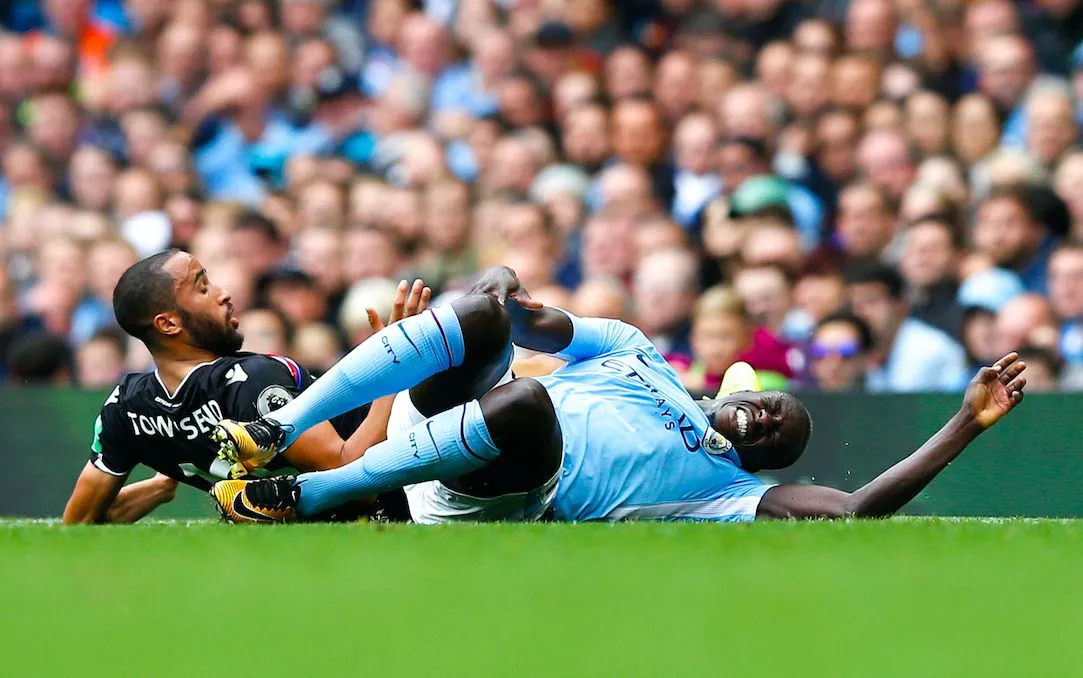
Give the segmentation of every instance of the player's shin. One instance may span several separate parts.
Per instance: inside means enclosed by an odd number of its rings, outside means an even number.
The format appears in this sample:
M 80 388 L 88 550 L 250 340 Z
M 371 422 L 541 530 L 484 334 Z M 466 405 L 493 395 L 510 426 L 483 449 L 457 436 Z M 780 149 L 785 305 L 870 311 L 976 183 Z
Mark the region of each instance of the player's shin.
M 429 377 L 462 363 L 465 353 L 463 333 L 453 307 L 446 305 L 403 320 L 380 331 L 354 349 L 294 400 L 278 410 L 272 415 L 286 433 L 283 447 L 289 444 L 308 428 L 383 396 L 393 394 L 412 387 Z
M 499 456 L 500 452 L 493 441 L 483 417 L 480 404 L 475 400 L 432 417 L 410 429 L 406 435 L 379 444 L 369 449 L 362 458 L 338 469 L 304 474 L 298 477 L 300 492 L 298 509 L 301 516 L 311 516 L 348 501 L 425 481 L 451 479 L 481 468 Z

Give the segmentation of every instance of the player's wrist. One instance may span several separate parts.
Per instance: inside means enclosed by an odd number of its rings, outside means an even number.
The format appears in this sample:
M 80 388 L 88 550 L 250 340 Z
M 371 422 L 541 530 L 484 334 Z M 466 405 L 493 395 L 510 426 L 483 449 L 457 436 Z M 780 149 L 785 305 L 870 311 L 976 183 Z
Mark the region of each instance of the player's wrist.
M 983 425 L 974 414 L 964 407 L 958 411 L 954 417 L 949 422 L 949 426 L 953 433 L 971 440 L 979 436 L 988 427 Z

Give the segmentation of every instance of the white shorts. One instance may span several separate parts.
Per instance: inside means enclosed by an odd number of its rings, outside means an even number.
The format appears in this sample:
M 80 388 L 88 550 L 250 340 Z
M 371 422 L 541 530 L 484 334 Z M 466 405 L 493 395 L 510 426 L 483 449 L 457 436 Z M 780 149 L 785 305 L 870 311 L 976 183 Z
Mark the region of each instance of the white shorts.
M 479 522 L 536 521 L 541 519 L 552 505 L 555 498 L 560 471 L 541 487 L 526 493 L 508 494 L 493 498 L 474 497 L 451 490 L 439 481 L 431 481 L 404 487 L 413 521 L 419 524 L 437 524 L 453 522 Z
M 467 522 L 533 521 L 541 519 L 554 502 L 560 470 L 542 486 L 529 492 L 509 494 L 493 498 L 474 497 L 451 490 L 439 481 L 429 481 L 404 487 L 413 521 L 420 524 L 435 524 L 460 521 Z M 403 391 L 396 396 L 388 423 L 387 438 L 392 440 L 403 435 L 411 427 L 422 422 L 425 418 L 414 406 L 407 391 Z M 513 380 L 510 369 L 499 382 L 498 386 Z

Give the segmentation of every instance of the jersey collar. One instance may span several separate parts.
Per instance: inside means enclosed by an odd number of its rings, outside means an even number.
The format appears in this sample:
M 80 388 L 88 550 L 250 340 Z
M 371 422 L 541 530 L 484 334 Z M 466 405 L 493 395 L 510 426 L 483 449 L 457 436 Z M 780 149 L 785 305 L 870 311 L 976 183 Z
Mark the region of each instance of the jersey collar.
M 167 400 L 171 401 L 175 400 L 183 387 L 189 378 L 194 372 L 203 367 L 215 364 L 220 358 L 216 358 L 215 360 L 198 364 L 192 367 L 184 376 L 174 392 L 170 393 L 161 378 L 157 367 L 154 371 L 154 376 L 165 395 Z

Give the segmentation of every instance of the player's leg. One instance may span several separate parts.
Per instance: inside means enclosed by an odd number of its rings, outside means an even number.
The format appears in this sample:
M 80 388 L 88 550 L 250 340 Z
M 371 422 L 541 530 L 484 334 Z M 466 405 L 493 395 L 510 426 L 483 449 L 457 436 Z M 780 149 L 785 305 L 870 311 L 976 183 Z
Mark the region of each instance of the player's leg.
M 510 327 L 504 308 L 491 296 L 475 294 L 466 296 L 452 303 L 403 320 L 378 332 L 353 350 L 295 399 L 260 422 L 245 424 L 223 420 L 215 430 L 215 438 L 222 444 L 222 456 L 234 462 L 271 455 L 289 444 L 310 427 L 377 398 L 410 388 L 439 372 L 458 367 L 474 370 L 494 362 L 509 347 Z
M 472 497 L 491 498 L 513 493 L 529 492 L 543 486 L 555 476 L 562 464 L 562 434 L 552 401 L 542 384 L 532 379 L 518 379 L 493 390 L 482 398 L 482 408 L 494 442 L 502 454 L 485 466 L 458 477 L 440 480 L 449 489 Z
M 252 481 L 222 481 L 211 490 L 225 516 L 235 521 L 272 522 L 314 515 L 347 501 L 430 480 L 440 480 L 453 489 L 476 496 L 492 496 L 537 488 L 557 474 L 561 460 L 561 439 L 555 412 L 543 387 L 533 380 L 523 379 L 499 387 L 481 398 L 436 415 L 411 428 L 405 436 L 375 445 L 360 459 L 339 469 L 303 474 L 296 478 L 275 478 Z M 485 474 L 478 470 L 499 461 L 494 473 Z M 508 461 L 500 461 L 505 453 Z
M 409 390 L 410 403 L 424 416 L 432 416 L 458 405 L 480 398 L 499 384 L 501 380 L 510 371 L 513 358 L 513 348 L 509 337 L 503 349 L 490 356 L 479 355 L 476 360 L 464 360 L 463 364 L 433 375 Z

